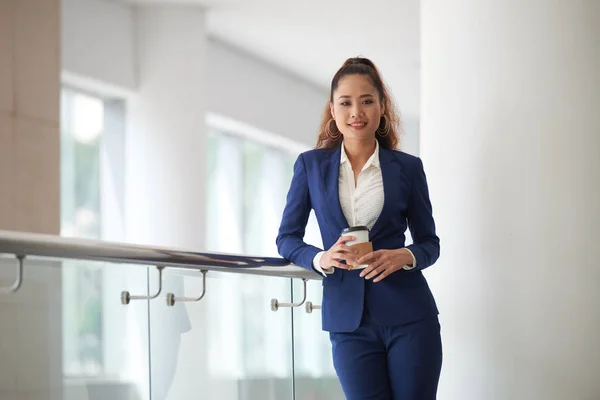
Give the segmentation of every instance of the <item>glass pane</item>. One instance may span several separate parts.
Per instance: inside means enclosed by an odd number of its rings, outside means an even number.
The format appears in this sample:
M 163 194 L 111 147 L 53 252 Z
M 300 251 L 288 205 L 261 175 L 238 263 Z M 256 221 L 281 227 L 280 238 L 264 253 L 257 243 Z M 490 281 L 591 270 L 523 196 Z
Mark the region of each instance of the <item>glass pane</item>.
M 257 255 L 278 256 L 275 240 L 293 171 L 296 155 L 249 140 L 216 132 L 209 135 L 207 211 L 208 226 L 207 239 L 208 250 Z M 208 310 L 210 326 L 218 326 L 220 335 L 214 337 L 215 342 L 209 341 L 212 363 L 221 373 L 258 374 L 261 383 L 271 379 L 281 379 L 280 374 L 287 361 L 282 355 L 289 354 L 292 346 L 292 328 L 289 309 L 281 309 L 275 314 L 267 306 L 275 292 L 283 295 L 280 300 L 288 302 L 290 298 L 285 296 L 290 291 L 290 280 L 263 277 L 259 285 L 255 276 L 233 275 L 222 278 L 227 282 L 222 291 L 206 300 L 207 304 L 215 302 Z M 311 398 L 311 388 L 323 387 L 318 393 L 324 396 L 330 393 L 341 393 L 334 374 L 326 368 L 330 363 L 328 340 L 319 339 L 320 346 L 313 347 L 312 336 L 328 338 L 320 329 L 320 323 L 313 324 L 318 314 L 300 322 L 303 337 L 298 348 L 306 352 L 300 356 L 300 363 L 305 367 L 301 372 L 302 389 L 306 389 L 307 399 Z M 305 236 L 306 242 L 322 247 L 320 235 L 314 215 L 311 213 Z M 320 282 L 316 282 L 317 292 L 313 299 L 320 300 Z M 257 399 L 267 396 L 259 391 L 255 393 Z M 269 322 L 274 319 L 272 314 L 277 315 L 277 325 Z M 227 312 L 223 311 L 223 304 L 227 305 Z M 327 390 L 329 383 L 335 389 Z M 236 336 L 237 331 L 245 334 Z
M 243 184 L 243 160 L 241 143 L 234 138 L 226 136 L 219 136 L 209 138 L 209 152 L 215 155 L 208 157 L 207 192 L 207 202 L 206 209 L 207 223 L 206 227 L 207 247 L 210 251 L 214 251 L 240 254 L 244 252 L 243 243 L 243 231 L 242 227 L 244 222 L 242 198 Z
M 63 265 L 63 277 L 76 277 L 79 290 L 93 293 L 78 298 L 80 303 L 70 304 L 66 301 L 63 310 L 63 353 L 71 355 L 63 360 L 64 366 L 65 400 L 72 400 L 104 398 L 115 400 L 149 400 L 148 308 L 148 302 L 143 300 L 134 300 L 128 305 L 121 305 L 121 292 L 126 289 L 133 295 L 147 295 L 148 291 L 147 281 L 148 267 L 137 265 L 125 265 L 88 262 L 66 261 Z M 91 271 L 96 273 L 87 279 L 96 283 L 96 287 L 84 286 L 85 280 L 81 279 Z M 98 343 L 98 337 L 103 339 Z
M 146 294 L 148 290 L 148 268 L 141 266 L 124 266 L 83 261 L 63 261 L 62 280 L 58 293 L 62 298 L 61 330 L 62 344 L 58 347 L 62 352 L 61 360 L 65 399 L 84 399 L 105 398 L 135 400 L 149 398 L 148 301 L 137 301 L 128 306 L 120 304 L 120 292 L 126 288 L 135 294 Z M 122 149 L 114 145 L 123 132 L 105 126 L 105 120 L 124 119 L 122 114 L 107 110 L 102 99 L 65 88 L 61 93 L 61 236 L 95 239 L 119 240 L 123 235 L 121 209 L 123 201 L 122 195 L 115 183 L 115 171 L 122 170 Z M 114 138 L 109 147 L 105 141 L 107 137 Z M 117 153 L 107 153 L 109 149 Z M 114 110 L 116 102 L 112 102 Z
M 270 297 L 277 297 L 283 301 L 288 301 L 291 295 L 288 279 L 209 272 L 205 297 L 200 302 L 176 303 L 175 307 L 168 307 L 164 298 L 150 302 L 152 386 L 153 400 L 181 400 L 202 398 L 225 400 L 279 400 L 292 399 L 293 393 L 292 371 L 291 314 L 290 310 L 270 311 Z M 165 288 L 179 296 L 199 297 L 202 292 L 202 278 L 200 272 L 168 269 L 165 273 Z
M 100 273 L 101 279 L 94 276 L 92 280 L 103 284 L 94 287 L 88 286 L 81 288 L 90 291 L 89 295 L 73 297 L 74 302 L 65 304 L 62 294 L 66 290 L 64 277 L 81 277 L 82 267 L 77 263 L 25 258 L 22 287 L 13 295 L 0 295 L 0 386 L 0 399 L 92 400 L 97 399 L 128 400 L 149 400 L 148 357 L 147 302 L 134 302 L 126 307 L 120 304 L 120 291 L 129 287 L 134 294 L 146 293 L 146 268 L 140 266 L 108 265 L 101 263 L 87 263 L 83 271 Z M 0 285 L 7 286 L 14 280 L 16 260 L 12 257 L 2 256 L 0 260 Z
M 62 400 L 63 396 L 62 351 L 62 337 L 61 333 L 62 301 L 60 296 L 61 280 L 60 262 L 44 262 L 27 260 L 24 267 L 23 284 L 15 294 L 0 294 L 0 389 L 0 399 L 17 399 L 22 398 L 25 389 L 42 399 Z M 16 276 L 16 258 L 2 254 L 0 258 L 0 283 L 2 287 L 11 286 Z
M 327 332 L 322 331 L 321 316 L 320 309 L 315 309 L 308 315 L 304 306 L 293 310 L 294 325 L 295 385 L 295 400 L 345 400 L 344 396 L 333 366 L 329 336 Z M 307 225 L 304 238 L 305 242 L 322 249 L 323 245 L 315 214 L 311 212 Z M 318 280 L 307 282 L 307 301 L 320 306 L 322 298 L 322 282 Z M 296 157 L 286 156 L 286 181 L 283 187 L 288 188 L 293 174 L 293 164 Z M 300 301 L 303 296 L 303 286 L 301 280 L 293 280 L 294 301 Z
M 61 236 L 97 239 L 101 238 L 100 183 L 100 142 L 102 130 L 103 104 L 101 100 L 72 91 L 64 90 L 62 96 L 63 119 L 61 125 Z M 102 267 L 97 264 L 79 261 L 67 261 L 63 270 L 63 328 L 66 336 L 63 348 L 63 365 L 64 373 L 69 376 L 95 376 L 104 372 L 103 348 L 104 344 L 103 313 L 103 286 L 104 280 Z
M 70 91 L 64 91 L 62 97 L 63 116 L 65 120 L 61 121 L 61 235 L 97 239 L 101 236 L 100 190 L 100 146 L 102 125 L 96 121 L 104 117 L 103 101 Z
M 295 400 L 344 400 L 345 398 L 333 367 L 329 334 L 321 330 L 321 314 L 320 309 L 313 310 L 310 314 L 305 311 L 305 307 L 295 308 L 293 313 L 294 323 L 295 387 Z M 320 306 L 322 298 L 322 281 L 309 281 L 307 285 L 307 301 Z M 301 301 L 303 294 L 302 280 L 294 280 L 293 289 L 295 301 Z

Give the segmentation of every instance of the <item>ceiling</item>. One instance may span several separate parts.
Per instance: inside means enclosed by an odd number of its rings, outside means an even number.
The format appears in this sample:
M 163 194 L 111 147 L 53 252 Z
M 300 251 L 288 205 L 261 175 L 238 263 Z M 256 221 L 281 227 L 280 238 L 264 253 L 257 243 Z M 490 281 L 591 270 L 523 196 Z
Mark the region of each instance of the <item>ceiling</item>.
M 198 4 L 208 8 L 208 30 L 211 35 L 307 80 L 327 90 L 332 76 L 346 58 L 361 55 L 371 58 L 378 66 L 398 103 L 401 113 L 406 117 L 418 117 L 420 100 L 420 76 L 419 72 L 420 46 L 420 23 L 419 0 L 260 0 L 128 0 L 129 3 L 142 4 L 153 3 L 186 4 Z

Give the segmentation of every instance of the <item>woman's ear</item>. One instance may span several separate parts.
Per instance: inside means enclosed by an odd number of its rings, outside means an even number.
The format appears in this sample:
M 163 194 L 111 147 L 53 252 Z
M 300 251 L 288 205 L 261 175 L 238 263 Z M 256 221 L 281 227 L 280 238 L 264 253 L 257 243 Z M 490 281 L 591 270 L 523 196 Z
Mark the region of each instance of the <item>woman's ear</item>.
M 331 103 L 329 103 L 330 109 L 330 113 L 332 118 L 335 120 L 335 116 L 333 104 Z

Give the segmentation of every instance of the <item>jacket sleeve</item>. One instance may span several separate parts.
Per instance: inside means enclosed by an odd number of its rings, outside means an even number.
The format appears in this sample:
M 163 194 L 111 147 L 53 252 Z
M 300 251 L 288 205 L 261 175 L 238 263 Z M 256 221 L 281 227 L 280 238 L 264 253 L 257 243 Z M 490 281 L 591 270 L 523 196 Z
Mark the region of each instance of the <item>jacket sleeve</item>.
M 440 242 L 439 238 L 436 234 L 436 229 L 432 211 L 432 207 L 429 196 L 429 192 L 426 177 L 421 159 L 417 157 L 417 164 L 413 172 L 411 192 L 408 208 L 408 225 L 414 243 L 406 247 L 414 254 L 416 261 L 416 268 L 409 271 L 422 270 L 434 264 L 438 258 L 440 253 Z
M 317 273 L 313 267 L 313 260 L 316 254 L 321 250 L 314 246 L 306 244 L 303 240 L 308 219 L 312 208 L 310 198 L 307 173 L 302 153 L 300 154 L 295 163 L 294 168 L 294 172 L 282 218 L 276 242 L 279 254 L 286 259 L 299 266 Z

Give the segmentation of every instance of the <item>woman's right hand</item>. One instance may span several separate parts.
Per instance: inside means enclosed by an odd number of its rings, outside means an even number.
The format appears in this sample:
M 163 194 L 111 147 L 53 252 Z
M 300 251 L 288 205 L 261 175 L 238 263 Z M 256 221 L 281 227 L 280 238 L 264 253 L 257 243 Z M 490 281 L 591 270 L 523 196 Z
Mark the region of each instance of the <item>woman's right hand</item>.
M 329 270 L 333 267 L 343 269 L 351 269 L 353 265 L 357 260 L 356 255 L 356 250 L 346 245 L 345 243 L 356 239 L 352 236 L 341 236 L 335 244 L 328 250 L 324 253 L 320 260 L 320 265 L 323 270 Z M 346 261 L 347 264 L 344 264 L 340 261 Z

